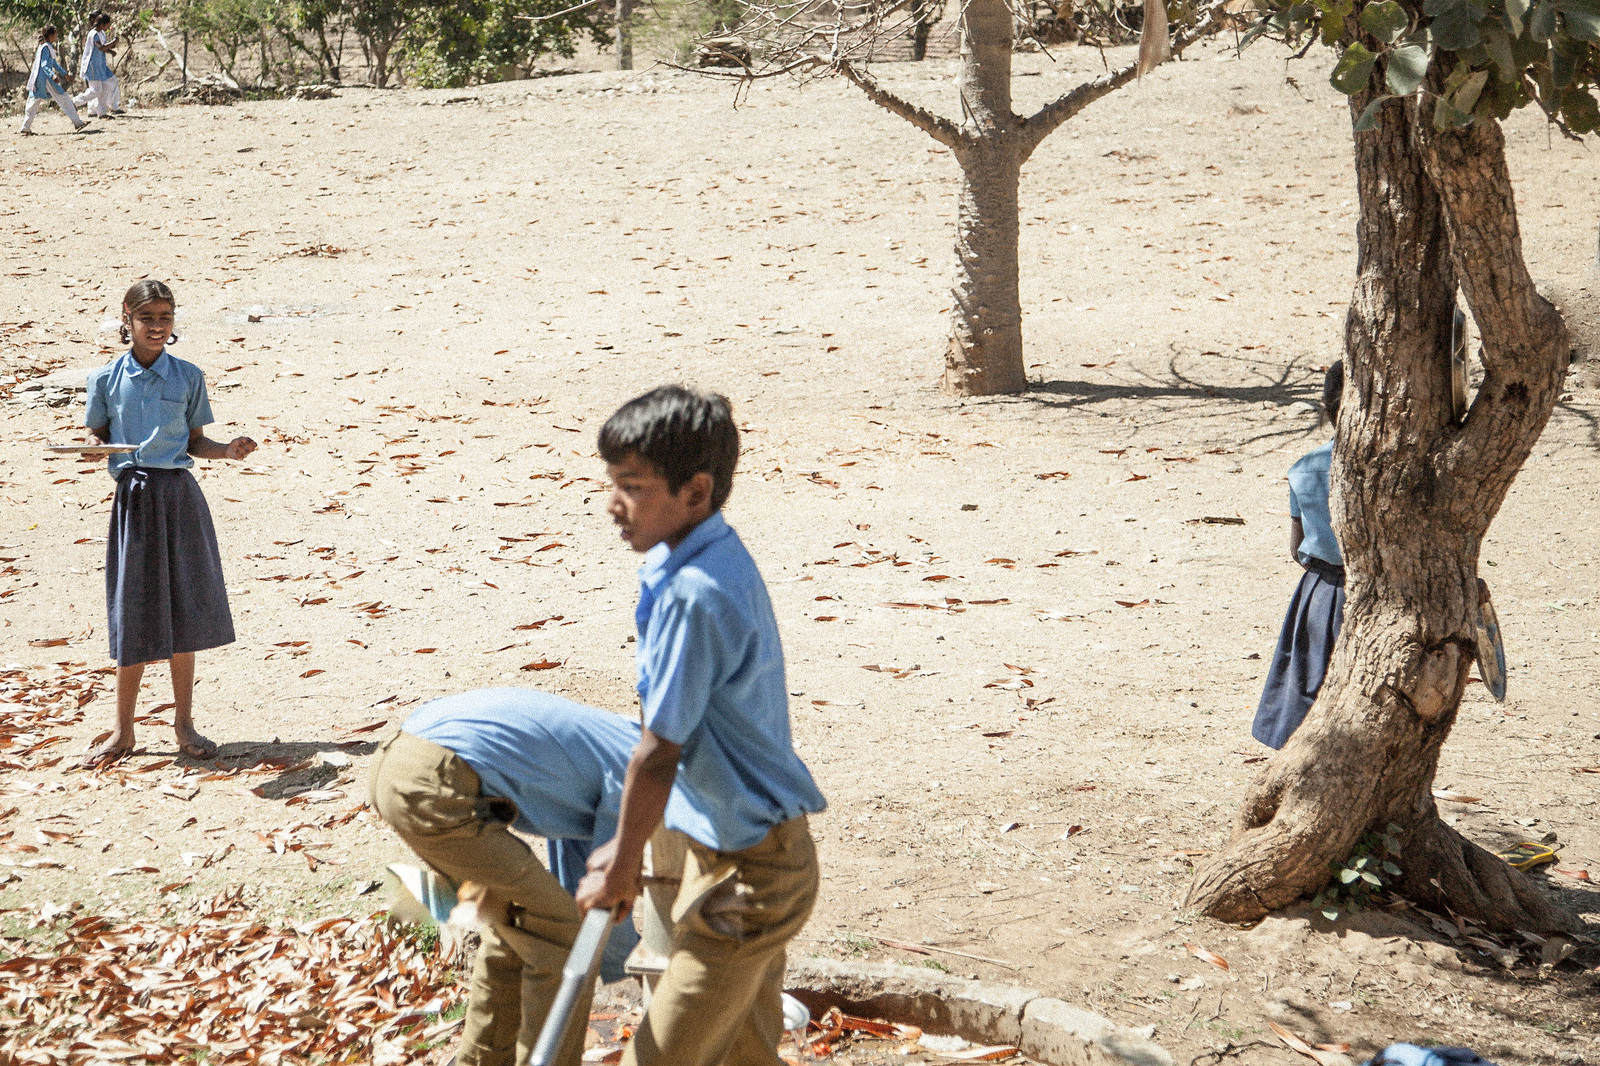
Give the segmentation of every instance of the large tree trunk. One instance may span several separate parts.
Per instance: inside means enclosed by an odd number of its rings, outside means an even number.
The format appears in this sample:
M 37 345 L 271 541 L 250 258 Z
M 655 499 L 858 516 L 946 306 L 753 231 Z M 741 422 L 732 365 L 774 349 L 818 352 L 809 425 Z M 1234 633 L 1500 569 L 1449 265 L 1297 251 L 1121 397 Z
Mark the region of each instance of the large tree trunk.
M 618 70 L 632 70 L 634 65 L 633 56 L 632 23 L 632 0 L 616 0 L 615 21 L 615 36 Z
M 944 380 L 946 388 L 961 395 L 989 395 L 1020 392 L 1026 389 L 1018 282 L 1018 189 L 1021 167 L 1032 147 L 1021 134 L 1022 121 L 1011 108 L 1012 15 L 1004 0 L 968 0 L 961 25 L 959 89 L 963 104 L 965 140 L 954 150 L 962 171 L 956 251 L 958 263 L 953 292 L 952 327 Z
M 1250 921 L 1320 889 L 1364 835 L 1393 823 L 1403 828 L 1399 893 L 1428 907 L 1445 907 L 1494 928 L 1545 931 L 1572 928 L 1575 921 L 1518 871 L 1464 839 L 1440 819 L 1430 792 L 1440 752 L 1455 720 L 1473 658 L 1478 558 L 1482 538 L 1555 406 L 1569 348 L 1559 314 L 1536 293 L 1524 264 L 1501 128 L 1483 120 L 1464 130 L 1439 133 L 1432 128 L 1431 104 L 1413 99 L 1386 104 L 1378 130 L 1354 135 L 1359 198 L 1358 275 L 1346 325 L 1346 381 L 1336 444 L 1333 509 L 1348 573 L 1346 617 L 1325 685 L 1304 724 L 1246 793 L 1228 846 L 1198 867 L 1187 904 L 1226 921 Z M 1453 415 L 1449 369 L 1451 325 L 1458 283 L 1481 331 L 1486 377 L 1463 423 Z M 1371 89 L 1350 99 L 1352 118 L 1360 115 L 1375 94 Z
M 934 5 L 933 0 L 912 0 L 910 8 L 913 20 L 911 60 L 919 62 L 924 61 L 926 57 L 927 45 L 932 26 L 930 15 Z

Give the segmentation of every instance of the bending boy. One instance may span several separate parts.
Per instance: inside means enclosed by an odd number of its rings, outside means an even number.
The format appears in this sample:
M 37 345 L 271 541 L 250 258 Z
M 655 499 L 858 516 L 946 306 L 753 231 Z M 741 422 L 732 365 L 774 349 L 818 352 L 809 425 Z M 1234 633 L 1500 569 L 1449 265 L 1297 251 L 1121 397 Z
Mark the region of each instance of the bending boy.
M 661 822 L 690 837 L 668 963 L 623 1063 L 680 1066 L 779 1066 L 785 948 L 807 920 L 818 892 L 818 865 L 806 817 L 826 804 L 792 745 L 782 649 L 771 604 L 756 564 L 719 511 L 730 494 L 740 443 L 726 398 L 666 385 L 624 404 L 600 430 L 599 448 L 614 486 L 608 509 L 629 546 L 643 554 L 636 659 L 644 729 L 627 767 L 617 835 L 594 852 L 576 898 L 581 909 L 629 906 L 639 892 L 643 847 Z
M 479 907 L 485 922 L 472 980 L 457 1066 L 507 1066 L 526 1063 L 560 983 L 561 969 L 582 921 L 571 891 L 593 846 L 614 834 L 628 758 L 640 737 L 639 727 L 619 716 L 528 689 L 490 689 L 443 697 L 423 706 L 380 748 L 371 778 L 372 805 L 419 857 L 458 886 L 470 880 L 491 894 Z M 601 972 L 608 981 L 622 978 L 622 962 L 638 938 L 630 923 L 613 931 Z M 551 874 L 509 826 L 550 839 Z M 557 1062 L 569 1066 L 580 1062 L 586 1026 L 574 1026 Z M 588 998 L 580 1004 L 581 1016 L 588 1016 Z

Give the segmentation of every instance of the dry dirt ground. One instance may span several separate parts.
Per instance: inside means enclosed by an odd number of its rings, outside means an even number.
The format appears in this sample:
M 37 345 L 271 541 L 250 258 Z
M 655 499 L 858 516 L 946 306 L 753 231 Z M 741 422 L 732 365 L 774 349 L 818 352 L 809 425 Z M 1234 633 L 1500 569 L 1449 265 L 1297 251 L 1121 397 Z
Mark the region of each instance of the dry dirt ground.
M 4 249 L 0 450 L 0 663 L 13 736 L 0 789 L 9 935 L 23 937 L 45 903 L 144 916 L 245 883 L 264 917 L 370 913 L 376 896 L 357 895 L 402 849 L 355 807 L 373 743 L 429 696 L 480 686 L 529 683 L 629 714 L 634 559 L 610 530 L 593 431 L 619 402 L 664 379 L 725 390 L 747 434 L 730 515 L 765 570 L 786 640 L 797 743 L 832 804 L 815 822 L 826 867 L 822 902 L 795 952 L 896 959 L 1027 984 L 1153 1031 L 1183 1062 L 1293 1063 L 1266 1022 L 1367 1053 L 1393 1038 L 1472 1044 L 1503 1063 L 1599 1062 L 1592 948 L 1542 978 L 1535 958 L 1505 972 L 1480 949 L 1375 914 L 1335 927 L 1290 916 L 1242 931 L 1181 913 L 1190 857 L 1223 841 L 1239 794 L 1266 754 L 1247 734 L 1259 684 L 1298 571 L 1286 556 L 1286 466 L 1328 435 L 1309 406 L 1336 345 L 1355 263 L 1348 116 L 1317 61 L 1288 66 L 1266 47 L 1242 60 L 1214 47 L 1098 104 L 1044 144 L 1024 175 L 1022 269 L 1032 393 L 964 404 L 938 391 L 957 176 L 947 152 L 839 84 L 760 83 L 736 107 L 729 87 L 673 73 L 587 74 L 450 92 L 343 90 L 336 100 L 141 110 L 72 138 L 58 114 L 0 148 Z M 197 470 L 217 520 L 240 640 L 200 659 L 198 722 L 222 747 L 211 764 L 175 757 L 164 670 L 150 672 L 140 753 L 115 774 L 70 770 L 71 758 L 111 721 L 101 574 L 110 481 L 98 466 L 46 458 L 42 443 L 72 439 L 83 400 L 11 380 L 108 359 L 117 297 L 141 276 L 169 279 L 182 302 L 180 354 L 206 368 L 222 437 L 248 432 L 263 444 L 249 462 Z M 1497 706 L 1471 685 L 1438 781 L 1481 802 L 1445 805 L 1468 836 L 1490 847 L 1557 833 L 1566 871 L 1600 870 L 1593 790 L 1598 715 L 1596 393 L 1575 379 L 1483 549 L 1510 656 L 1510 698 Z M 1600 179 L 1591 152 L 1522 115 L 1508 129 L 1529 262 L 1573 299 L 1592 296 Z M 1092 51 L 1019 58 L 1020 104 L 1045 100 L 1100 69 Z M 946 112 L 957 107 L 951 65 L 884 67 L 893 86 Z M 1551 874 L 1550 886 L 1599 921 L 1600 900 L 1575 876 Z M 873 936 L 984 956 L 911 955 Z M 352 756 L 348 769 L 305 762 L 328 751 Z M 1190 954 L 1188 942 L 1227 958 L 1226 972 Z

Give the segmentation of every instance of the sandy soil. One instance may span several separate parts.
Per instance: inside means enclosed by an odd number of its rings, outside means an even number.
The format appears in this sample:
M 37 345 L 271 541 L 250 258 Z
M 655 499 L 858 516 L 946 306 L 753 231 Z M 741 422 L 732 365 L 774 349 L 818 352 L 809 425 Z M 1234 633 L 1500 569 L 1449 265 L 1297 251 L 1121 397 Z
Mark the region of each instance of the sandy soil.
M 1600 1060 L 1592 979 L 1571 964 L 1548 979 L 1371 916 L 1336 929 L 1288 916 L 1244 932 L 1182 915 L 1188 853 L 1216 847 L 1265 752 L 1247 734 L 1264 667 L 1298 571 L 1286 556 L 1286 466 L 1328 434 L 1309 404 L 1336 349 L 1355 259 L 1347 115 L 1315 61 L 1288 68 L 1266 48 L 1241 61 L 1211 49 L 1099 104 L 1045 144 L 1024 175 L 1023 281 L 1033 393 L 965 404 L 938 393 L 957 171 L 945 151 L 840 85 L 761 84 L 736 109 L 728 87 L 666 73 L 590 74 L 450 92 L 344 90 L 336 100 L 139 111 L 79 138 L 48 113 L 37 138 L 5 142 L 0 404 L 0 684 L 17 704 L 0 788 L 7 908 L 72 902 L 142 914 L 243 881 L 267 914 L 370 911 L 360 893 L 400 846 L 355 807 L 373 742 L 428 696 L 490 684 L 535 684 L 629 714 L 634 559 L 610 532 L 592 433 L 618 402 L 664 379 L 725 390 L 748 434 L 729 513 L 767 574 L 787 644 L 797 742 L 832 803 L 818 821 L 827 881 L 799 952 L 923 960 L 869 939 L 910 940 L 1005 962 L 930 955 L 955 972 L 1023 982 L 1143 1027 L 1186 1061 L 1233 1042 L 1232 1062 L 1293 1063 L 1265 1030 L 1269 1018 L 1364 1053 L 1394 1037 L 1470 1043 L 1504 1063 Z M 120 292 L 144 275 L 169 279 L 182 302 L 180 354 L 206 368 L 222 437 L 249 432 L 264 446 L 248 463 L 197 470 L 217 520 L 240 641 L 200 659 L 199 724 L 223 746 L 211 765 L 179 758 L 158 714 L 123 774 L 70 771 L 68 759 L 111 721 L 101 575 L 110 481 L 99 467 L 43 456 L 81 421 L 82 393 L 26 392 L 12 378 L 105 362 Z M 1600 870 L 1592 785 L 1596 754 L 1596 392 L 1579 387 L 1562 403 L 1483 551 L 1512 663 L 1509 700 L 1497 706 L 1472 685 L 1438 782 L 1482 800 L 1448 807 L 1469 837 L 1491 846 L 1558 833 L 1566 870 Z M 1509 126 L 1529 262 L 1576 299 L 1590 297 L 1600 179 L 1589 153 L 1522 115 Z M 1071 51 L 1019 59 L 1018 106 L 1052 97 L 1099 67 L 1096 54 Z M 956 107 L 952 66 L 884 67 L 890 84 L 945 111 Z M 1552 883 L 1586 913 L 1600 906 L 1580 880 L 1552 874 Z M 1187 942 L 1226 956 L 1227 972 L 1192 957 Z M 305 762 L 329 751 L 354 757 L 348 769 Z M 171 698 L 157 669 L 143 707 Z

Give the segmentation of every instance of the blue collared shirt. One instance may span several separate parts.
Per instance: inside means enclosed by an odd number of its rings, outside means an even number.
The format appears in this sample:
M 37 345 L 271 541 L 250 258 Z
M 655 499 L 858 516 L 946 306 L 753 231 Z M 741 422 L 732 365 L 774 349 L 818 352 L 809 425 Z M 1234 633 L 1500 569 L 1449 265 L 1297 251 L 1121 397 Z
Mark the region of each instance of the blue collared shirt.
M 1308 453 L 1290 467 L 1288 474 L 1290 493 L 1290 515 L 1302 522 L 1303 538 L 1297 554 L 1303 564 L 1314 558 L 1332 566 L 1343 566 L 1342 556 L 1332 523 L 1329 503 L 1331 462 L 1334 442 L 1330 442 Z
M 58 61 L 54 47 L 45 41 L 38 45 L 34 62 L 31 68 L 27 87 L 31 98 L 38 99 L 51 99 L 50 87 L 46 82 L 54 82 L 58 91 L 62 91 L 70 76 Z
M 187 450 L 191 431 L 213 422 L 202 370 L 193 364 L 172 356 L 165 349 L 148 368 L 142 367 L 130 350 L 88 376 L 85 426 L 91 429 L 110 427 L 110 443 L 138 444 L 136 452 L 109 455 L 107 468 L 114 478 L 132 466 L 159 469 L 187 469 L 195 465 Z
M 647 553 L 640 571 L 641 593 L 636 618 L 639 636 L 636 660 L 644 725 L 661 738 L 684 747 L 664 824 L 717 851 L 738 851 L 758 844 L 772 827 L 802 814 L 820 811 L 827 805 L 804 764 L 793 750 L 781 643 L 771 603 L 756 564 L 720 511 L 701 521 L 673 551 L 661 543 Z
M 86 36 L 80 63 L 80 76 L 91 81 L 112 79 L 113 75 L 109 65 L 108 56 L 103 47 L 107 40 L 106 34 L 98 30 L 93 30 Z
M 569 892 L 575 892 L 591 851 L 615 836 L 627 764 L 640 738 L 640 726 L 622 716 L 534 690 L 500 687 L 436 698 L 407 719 L 402 731 L 448 748 L 468 764 L 479 777 L 482 795 L 510 800 L 517 809 L 516 829 L 547 838 L 551 870 Z M 603 957 L 602 974 L 606 981 L 622 980 L 624 961 L 639 938 L 630 920 L 614 930 Z
M 454 752 L 478 774 L 484 795 L 508 799 L 518 808 L 517 829 L 551 839 L 577 839 L 600 845 L 615 835 L 627 763 L 641 736 L 638 725 L 621 716 L 531 689 L 499 688 L 455 694 L 430 701 L 411 716 L 402 727 L 405 732 L 431 741 Z

